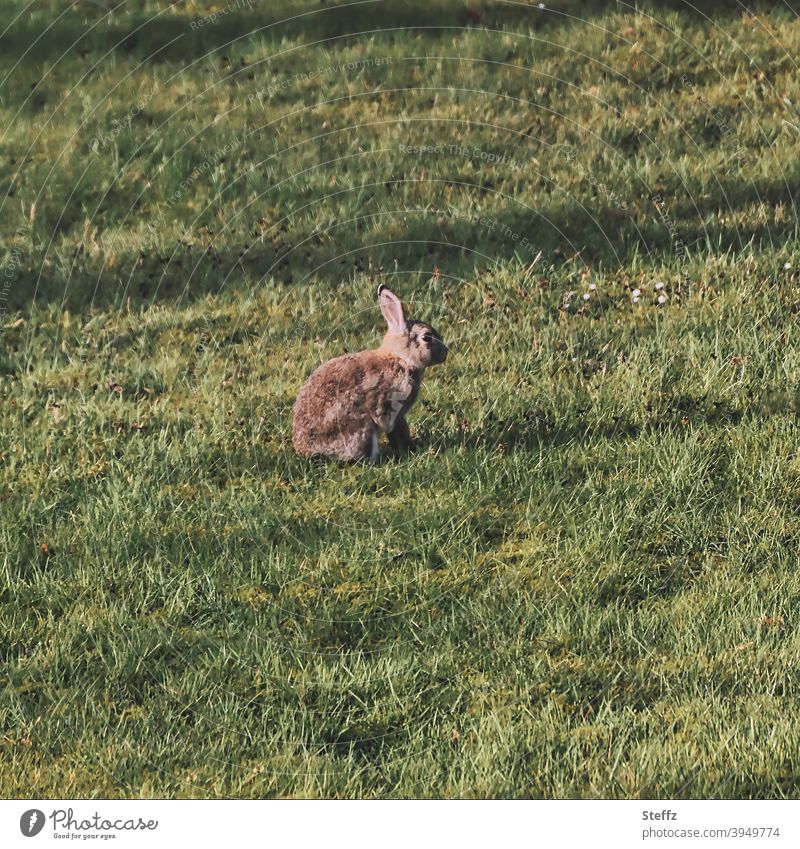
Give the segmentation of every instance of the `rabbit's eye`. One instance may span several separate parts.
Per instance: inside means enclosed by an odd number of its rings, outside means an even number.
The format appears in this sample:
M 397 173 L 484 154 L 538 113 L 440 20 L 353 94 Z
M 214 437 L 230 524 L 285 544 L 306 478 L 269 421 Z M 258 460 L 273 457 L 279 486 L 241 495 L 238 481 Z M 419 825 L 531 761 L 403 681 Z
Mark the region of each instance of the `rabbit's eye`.
M 423 341 L 428 342 L 432 341 L 432 335 L 428 333 L 426 333 L 421 337 Z

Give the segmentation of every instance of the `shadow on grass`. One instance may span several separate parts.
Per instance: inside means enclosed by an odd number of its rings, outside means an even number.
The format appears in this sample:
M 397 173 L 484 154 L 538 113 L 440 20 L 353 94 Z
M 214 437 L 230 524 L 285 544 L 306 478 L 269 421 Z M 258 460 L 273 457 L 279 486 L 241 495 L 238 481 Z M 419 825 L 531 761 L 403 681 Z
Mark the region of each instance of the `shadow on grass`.
M 599 440 L 632 440 L 647 434 L 682 434 L 698 427 L 724 428 L 780 414 L 796 417 L 800 414 L 800 397 L 786 397 L 780 409 L 776 407 L 768 395 L 763 399 L 755 398 L 747 406 L 736 406 L 712 400 L 705 396 L 680 395 L 664 399 L 658 410 L 654 409 L 645 421 L 637 421 L 621 416 L 605 421 L 582 420 L 579 413 L 565 419 L 556 420 L 554 416 L 534 410 L 517 417 L 503 417 L 490 413 L 486 416 L 486 425 L 472 430 L 457 439 L 458 446 L 472 450 L 500 448 L 505 453 L 538 451 Z M 440 449 L 446 450 L 452 445 L 444 435 L 432 439 L 423 435 L 418 441 L 418 449 L 423 451 L 434 445 Z
M 11 21 L 0 40 L 0 56 L 32 65 L 56 61 L 74 52 L 84 57 L 109 51 L 153 62 L 179 62 L 197 58 L 219 50 L 237 50 L 240 41 L 253 37 L 278 43 L 287 38 L 302 38 L 304 42 L 351 37 L 361 40 L 364 33 L 390 29 L 421 29 L 427 37 L 437 38 L 454 27 L 496 29 L 523 27 L 532 32 L 575 24 L 580 25 L 621 9 L 616 0 L 598 0 L 589 5 L 578 0 L 555 0 L 540 10 L 536 4 L 498 2 L 468 5 L 460 0 L 367 0 L 339 6 L 313 2 L 242 2 L 227 13 L 214 6 L 215 13 L 204 14 L 201 6 L 194 15 L 186 13 L 177 3 L 162 9 L 129 8 L 135 4 L 104 0 L 93 5 L 91 17 L 80 6 L 68 3 L 60 14 L 52 10 L 49 25 L 38 15 L 17 16 L 18 6 L 5 1 L 0 6 Z M 658 18 L 666 12 L 682 12 L 695 18 L 700 12 L 714 19 L 742 16 L 740 2 L 699 0 L 692 4 L 679 0 L 637 4 L 637 9 Z M 788 2 L 785 13 L 792 14 Z
M 44 262 L 35 254 L 17 263 L 14 276 L 8 276 L 7 309 L 20 311 L 33 303 L 63 303 L 74 312 L 88 306 L 121 307 L 124 303 L 187 302 L 218 292 L 236 292 L 265 283 L 289 289 L 307 280 L 334 288 L 370 267 L 417 269 L 441 265 L 454 277 L 473 277 L 477 268 L 514 258 L 532 259 L 538 251 L 557 264 L 578 253 L 581 263 L 614 268 L 644 257 L 656 267 L 674 259 L 674 235 L 660 218 L 643 188 L 632 215 L 615 217 L 591 196 L 581 202 L 557 196 L 537 210 L 509 205 L 496 216 L 497 226 L 491 231 L 477 222 L 447 218 L 440 222 L 411 217 L 398 229 L 395 218 L 375 218 L 366 230 L 350 225 L 324 243 L 314 231 L 312 219 L 263 239 L 256 226 L 261 207 L 270 202 L 290 210 L 303 203 L 316 212 L 324 202 L 309 204 L 299 188 L 252 206 L 252 219 L 214 242 L 198 234 L 193 244 L 178 243 L 173 252 L 115 253 L 112 266 L 82 255 L 79 243 L 72 258 L 64 248 L 60 262 Z M 575 25 L 620 8 L 617 2 L 597 2 L 588 12 L 584 3 L 568 2 L 549 4 L 546 12 L 525 5 L 497 2 L 474 10 L 459 2 L 409 2 L 390 6 L 382 1 L 342 7 L 282 2 L 268 10 L 246 6 L 199 26 L 200 18 L 173 9 L 155 17 L 142 10 L 121 11 L 90 31 L 84 12 L 69 8 L 43 32 L 41 16 L 16 18 L 0 41 L 0 54 L 29 66 L 59 59 L 70 46 L 88 62 L 109 50 L 147 62 L 185 62 L 221 50 L 232 52 L 230 42 L 256 35 L 266 38 L 337 39 L 386 27 L 416 28 L 432 39 L 455 27 L 532 29 Z M 749 181 L 743 175 L 721 178 L 720 191 L 704 198 L 699 189 L 688 196 L 664 189 L 676 230 L 684 243 L 720 251 L 737 250 L 751 243 L 772 247 L 797 237 L 797 223 L 790 187 L 797 184 L 800 168 L 782 178 Z M 790 210 L 780 222 L 739 225 L 706 220 L 719 211 L 736 212 L 760 201 L 771 205 L 789 204 Z M 41 222 L 52 234 L 77 233 L 85 217 L 79 202 L 53 211 L 58 220 Z M 95 220 L 101 231 L 118 225 L 131 197 L 112 195 Z M 376 209 L 394 208 L 400 179 L 375 190 L 371 203 Z M 719 18 L 742 15 L 740 3 L 701 3 L 698 10 Z M 677 1 L 651 7 L 657 18 L 667 9 L 688 12 L 685 2 Z M 519 250 L 519 236 L 526 236 L 534 246 L 528 255 Z M 476 193 L 492 188 L 476 185 Z M 93 197 L 91 184 L 84 198 Z
M 556 203 L 537 214 L 513 210 L 497 215 L 493 232 L 474 222 L 405 217 L 401 227 L 380 223 L 369 233 L 346 231 L 326 240 L 311 236 L 300 228 L 262 240 L 255 234 L 231 233 L 229 242 L 220 244 L 198 234 L 193 241 L 178 241 L 171 250 L 120 252 L 105 266 L 103 256 L 86 257 L 79 243 L 66 263 L 40 263 L 35 255 L 28 256 L 7 278 L 5 304 L 9 310 L 22 310 L 33 304 L 62 303 L 74 312 L 89 308 L 119 308 L 126 304 L 191 303 L 210 294 L 239 294 L 266 285 L 284 289 L 288 296 L 294 287 L 320 284 L 333 290 L 347 285 L 355 276 L 384 268 L 429 273 L 437 266 L 446 268 L 450 279 L 472 279 L 479 270 L 518 261 L 526 264 L 541 250 L 545 263 L 559 269 L 575 259 L 579 267 L 619 268 L 635 260 L 656 269 L 675 262 L 675 245 L 671 231 L 648 209 L 639 222 L 628 218 L 609 230 L 607 221 L 575 204 Z M 798 224 L 791 212 L 779 223 L 762 222 L 742 226 L 692 223 L 679 217 L 690 213 L 686 201 L 674 211 L 679 234 L 691 251 L 740 252 L 748 246 L 775 248 L 797 237 Z M 782 198 L 780 180 L 731 191 L 743 208 L 761 198 Z M 509 234 L 527 234 L 531 246 L 523 251 Z M 714 201 L 704 202 L 708 210 Z

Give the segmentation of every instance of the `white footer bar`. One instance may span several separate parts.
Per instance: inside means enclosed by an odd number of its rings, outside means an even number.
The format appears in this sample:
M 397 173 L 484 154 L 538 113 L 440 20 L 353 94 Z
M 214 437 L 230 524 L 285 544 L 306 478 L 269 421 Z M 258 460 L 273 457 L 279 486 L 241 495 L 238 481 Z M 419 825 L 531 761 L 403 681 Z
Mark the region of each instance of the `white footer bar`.
M 790 801 L 350 801 L 60 801 L 0 801 L 0 846 L 104 845 L 148 849 L 190 847 L 325 847 L 345 846 L 349 849 L 379 849 L 435 847 L 442 849 L 516 847 L 533 849 L 555 847 L 675 847 L 790 849 L 800 846 L 800 802 Z

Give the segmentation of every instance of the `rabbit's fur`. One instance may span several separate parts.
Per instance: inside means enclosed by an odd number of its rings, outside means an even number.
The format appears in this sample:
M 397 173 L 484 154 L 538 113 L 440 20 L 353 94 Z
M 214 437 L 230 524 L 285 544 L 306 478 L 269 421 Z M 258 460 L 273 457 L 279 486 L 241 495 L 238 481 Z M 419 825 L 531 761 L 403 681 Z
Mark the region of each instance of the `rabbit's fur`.
M 379 305 L 389 327 L 380 348 L 340 356 L 325 363 L 312 374 L 299 392 L 293 411 L 292 442 L 298 454 L 308 457 L 317 455 L 345 461 L 376 460 L 380 454 L 379 437 L 381 432 L 386 433 L 392 446 L 400 450 L 412 450 L 414 445 L 405 416 L 417 397 L 426 367 L 445 362 L 448 350 L 438 333 L 428 323 L 406 320 L 401 302 L 387 287 L 381 286 L 378 291 Z

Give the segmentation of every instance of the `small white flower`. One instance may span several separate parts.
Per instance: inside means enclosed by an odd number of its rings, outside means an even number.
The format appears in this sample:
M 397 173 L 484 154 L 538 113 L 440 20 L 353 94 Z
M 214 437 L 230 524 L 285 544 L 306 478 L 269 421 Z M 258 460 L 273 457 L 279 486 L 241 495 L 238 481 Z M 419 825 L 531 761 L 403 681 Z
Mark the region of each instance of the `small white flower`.
M 584 301 L 588 301 L 590 298 L 590 294 L 591 293 L 587 292 L 583 294 L 583 299 Z
M 588 288 L 590 289 L 588 290 L 594 291 L 598 288 L 597 287 L 595 283 L 591 283 Z
M 634 296 L 632 299 L 633 304 L 634 303 L 638 303 L 639 299 L 639 297 L 638 296 Z
M 664 304 L 667 300 L 666 296 L 662 294 L 661 296 L 660 294 L 657 300 L 659 304 Z
M 790 262 L 786 262 L 783 267 L 784 267 L 785 270 L 788 270 L 792 268 L 792 266 Z
M 539 9 L 543 9 L 545 8 L 545 4 L 543 3 L 539 3 L 538 6 Z
M 641 289 L 637 288 L 632 291 L 632 297 L 634 298 L 638 298 L 641 294 Z
M 664 282 L 655 282 L 654 286 L 656 290 L 659 290 L 664 288 L 665 284 Z

